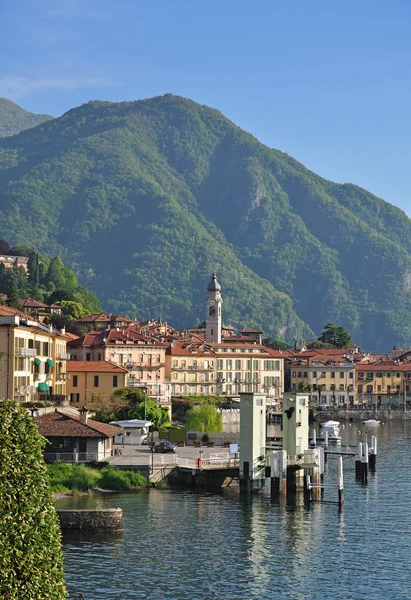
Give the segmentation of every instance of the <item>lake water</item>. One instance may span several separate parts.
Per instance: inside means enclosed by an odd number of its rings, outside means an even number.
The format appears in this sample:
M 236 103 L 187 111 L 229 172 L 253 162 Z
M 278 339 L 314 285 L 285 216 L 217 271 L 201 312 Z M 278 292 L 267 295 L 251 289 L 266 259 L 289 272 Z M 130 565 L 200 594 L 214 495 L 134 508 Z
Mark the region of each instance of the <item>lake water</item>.
M 197 491 L 154 490 L 65 501 L 58 506 L 97 507 L 122 507 L 124 516 L 124 532 L 114 535 L 87 535 L 71 534 L 64 537 L 65 571 L 70 594 L 82 593 L 86 599 L 121 600 L 145 598 L 153 600 L 245 600 L 258 599 L 329 600 L 394 600 L 411 599 L 411 487 L 410 476 L 411 454 L 411 423 L 385 423 L 377 429 L 378 445 L 377 472 L 369 475 L 367 487 L 355 481 L 354 458 L 344 459 L 345 505 L 341 514 L 336 504 L 337 494 L 335 487 L 327 488 L 324 502 L 305 505 L 302 500 L 293 505 L 281 501 L 275 504 L 270 500 L 269 490 L 248 500 L 239 497 L 238 488 L 227 489 L 220 494 Z M 342 431 L 343 442 L 356 446 L 358 425 L 347 426 Z M 324 482 L 335 485 L 336 461 L 329 458 Z

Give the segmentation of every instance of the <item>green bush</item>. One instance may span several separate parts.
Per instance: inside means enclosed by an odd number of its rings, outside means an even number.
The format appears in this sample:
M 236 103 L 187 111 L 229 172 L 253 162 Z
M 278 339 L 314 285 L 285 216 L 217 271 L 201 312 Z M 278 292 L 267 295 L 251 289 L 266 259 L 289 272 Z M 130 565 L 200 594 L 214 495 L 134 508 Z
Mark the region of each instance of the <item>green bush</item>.
M 43 457 L 45 439 L 39 435 L 37 427 L 33 419 L 26 410 L 13 401 L 0 399 L 0 594 L 0 598 L 36 600 L 62 600 L 67 597 L 63 569 L 63 557 L 61 549 L 61 534 L 51 492 L 47 470 Z
M 106 468 L 101 471 L 102 477 L 100 481 L 100 485 L 103 489 L 120 490 L 130 489 L 144 486 L 147 486 L 147 480 L 144 476 L 137 472 L 110 468 Z

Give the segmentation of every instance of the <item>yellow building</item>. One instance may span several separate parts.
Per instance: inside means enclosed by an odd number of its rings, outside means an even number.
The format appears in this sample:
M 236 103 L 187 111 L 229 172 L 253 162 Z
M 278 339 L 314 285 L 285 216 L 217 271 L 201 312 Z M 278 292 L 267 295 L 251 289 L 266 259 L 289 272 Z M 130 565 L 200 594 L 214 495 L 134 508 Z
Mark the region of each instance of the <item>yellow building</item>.
M 66 348 L 67 340 L 64 330 L 60 332 L 36 321 L 19 310 L 0 305 L 0 396 L 14 399 L 20 402 L 34 402 L 43 400 L 61 402 L 66 400 L 66 384 L 67 376 L 66 369 L 67 353 Z
M 295 392 L 305 391 L 309 393 L 312 401 L 319 405 L 352 405 L 356 403 L 355 373 L 356 367 L 354 361 L 347 358 L 346 350 L 318 351 L 313 350 L 298 354 L 289 360 L 290 391 Z
M 411 383 L 411 363 L 399 363 L 395 361 L 381 361 L 376 363 L 365 365 L 358 365 L 356 373 L 356 383 L 358 399 L 358 403 L 376 406 L 391 406 L 400 405 L 404 406 L 404 397 L 408 395 L 408 402 Z
M 96 407 L 112 396 L 116 389 L 125 387 L 128 374 L 128 370 L 124 368 L 107 361 L 82 361 L 75 360 L 67 362 L 67 372 L 70 378 L 67 384 L 67 393 L 69 394 L 71 403 Z

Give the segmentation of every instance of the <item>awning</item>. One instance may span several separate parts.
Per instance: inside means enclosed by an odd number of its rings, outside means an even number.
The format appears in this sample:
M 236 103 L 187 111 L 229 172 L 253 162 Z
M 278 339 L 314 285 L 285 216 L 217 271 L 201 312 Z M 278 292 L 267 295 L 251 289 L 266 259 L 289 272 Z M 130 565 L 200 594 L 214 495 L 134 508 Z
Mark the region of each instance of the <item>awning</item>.
M 46 360 L 48 366 L 50 367 L 54 367 L 54 363 L 52 359 L 48 358 L 47 361 Z
M 45 382 L 39 382 L 38 386 L 38 390 L 40 391 L 47 392 L 49 391 L 49 387 L 47 383 Z
M 34 357 L 34 363 L 35 365 L 39 365 L 41 362 L 41 360 L 40 359 L 36 357 L 35 359 Z

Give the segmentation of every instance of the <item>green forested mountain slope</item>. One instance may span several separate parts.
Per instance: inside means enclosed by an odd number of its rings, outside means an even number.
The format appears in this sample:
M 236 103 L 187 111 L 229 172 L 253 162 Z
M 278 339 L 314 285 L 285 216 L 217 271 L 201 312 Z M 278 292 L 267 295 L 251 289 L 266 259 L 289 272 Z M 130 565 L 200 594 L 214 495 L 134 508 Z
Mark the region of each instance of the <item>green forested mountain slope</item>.
M 224 295 L 224 322 L 262 327 L 266 333 L 291 340 L 320 332 L 325 322 L 337 322 L 349 329 L 355 340 L 373 351 L 411 345 L 411 222 L 403 212 L 353 185 L 338 185 L 321 178 L 284 153 L 267 148 L 215 110 L 169 95 L 132 103 L 91 102 L 37 128 L 0 141 L 0 235 L 20 244 L 30 239 L 37 248 L 50 255 L 59 253 L 67 264 L 75 270 L 81 282 L 99 295 L 106 309 L 133 314 L 141 318 L 160 315 L 177 326 L 188 326 L 203 317 L 204 291 L 211 269 L 217 268 Z
M 0 98 L 0 138 L 14 135 L 24 130 L 29 129 L 53 118 L 49 115 L 45 115 L 32 113 L 23 109 L 13 102 L 4 98 Z

